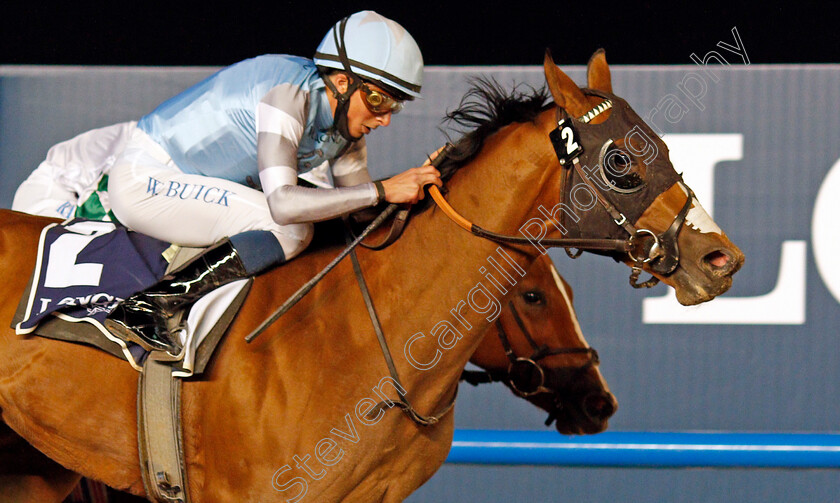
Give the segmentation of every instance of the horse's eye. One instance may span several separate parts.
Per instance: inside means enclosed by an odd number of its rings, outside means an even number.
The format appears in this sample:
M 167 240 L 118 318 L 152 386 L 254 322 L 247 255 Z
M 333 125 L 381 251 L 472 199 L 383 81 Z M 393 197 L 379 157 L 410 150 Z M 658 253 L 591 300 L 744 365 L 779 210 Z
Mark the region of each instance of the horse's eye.
M 529 291 L 522 294 L 523 300 L 528 304 L 536 305 L 540 305 L 545 303 L 545 299 L 542 293 L 538 291 Z
M 602 151 L 601 160 L 601 171 L 602 178 L 618 192 L 625 193 L 630 193 L 640 189 L 644 181 L 637 171 L 634 171 L 634 164 L 633 160 L 628 153 L 609 142 Z
M 618 149 L 614 149 L 609 159 L 609 169 L 616 174 L 622 176 L 626 174 L 632 163 L 628 155 L 624 152 Z

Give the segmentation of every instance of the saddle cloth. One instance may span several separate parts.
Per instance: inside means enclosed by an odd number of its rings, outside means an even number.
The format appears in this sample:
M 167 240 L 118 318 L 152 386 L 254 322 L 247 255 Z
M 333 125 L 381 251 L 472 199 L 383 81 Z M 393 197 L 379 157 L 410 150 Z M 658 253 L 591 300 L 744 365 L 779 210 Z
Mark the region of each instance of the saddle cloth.
M 116 223 L 77 219 L 46 227 L 40 235 L 37 263 L 11 325 L 19 335 L 33 334 L 55 339 L 82 343 L 94 346 L 125 360 L 135 369 L 141 372 L 148 353 L 136 344 L 122 340 L 109 332 L 104 325 L 105 317 L 121 300 L 154 284 L 168 271 L 199 250 L 179 249 L 167 243 L 130 231 Z M 247 295 L 252 280 L 243 279 L 218 288 L 198 301 L 189 312 L 186 330 L 180 334 L 187 350 L 182 360 L 174 364 L 173 375 L 179 378 L 202 373 L 215 347 Z

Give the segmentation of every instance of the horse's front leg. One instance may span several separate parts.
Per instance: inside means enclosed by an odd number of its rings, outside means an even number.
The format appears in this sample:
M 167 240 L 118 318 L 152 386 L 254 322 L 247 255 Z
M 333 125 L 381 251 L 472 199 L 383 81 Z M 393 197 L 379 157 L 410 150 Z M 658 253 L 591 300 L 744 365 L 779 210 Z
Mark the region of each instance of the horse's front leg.
M 60 503 L 70 493 L 81 478 L 81 476 L 52 461 L 29 444 L 0 420 L 0 503 Z
M 67 497 L 80 480 L 82 476 L 56 465 L 52 471 L 36 475 L 0 475 L 0 499 L 4 503 L 60 503 Z

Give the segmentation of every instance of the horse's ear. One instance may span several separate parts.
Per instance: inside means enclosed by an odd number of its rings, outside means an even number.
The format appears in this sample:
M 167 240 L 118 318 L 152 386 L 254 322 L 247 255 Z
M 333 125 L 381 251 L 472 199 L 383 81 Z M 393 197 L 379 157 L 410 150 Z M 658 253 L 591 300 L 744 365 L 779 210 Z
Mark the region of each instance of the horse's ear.
M 592 56 L 589 61 L 587 67 L 588 88 L 612 93 L 611 74 L 606 59 L 604 49 L 598 49 Z
M 544 69 L 546 81 L 555 103 L 572 115 L 578 117 L 583 115 L 588 111 L 588 107 L 585 96 L 580 89 L 554 62 L 549 49 L 546 49 L 544 61 Z

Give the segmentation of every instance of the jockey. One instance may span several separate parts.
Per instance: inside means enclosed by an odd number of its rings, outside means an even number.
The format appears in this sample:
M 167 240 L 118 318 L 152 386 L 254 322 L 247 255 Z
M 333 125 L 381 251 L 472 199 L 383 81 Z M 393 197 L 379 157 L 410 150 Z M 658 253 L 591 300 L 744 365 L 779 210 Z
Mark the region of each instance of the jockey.
M 372 11 L 362 11 L 341 20 L 330 29 L 318 47 L 313 60 L 285 55 L 266 55 L 233 64 L 160 105 L 156 110 L 140 119 L 109 173 L 108 190 L 113 215 L 130 229 L 183 246 L 213 246 L 157 284 L 125 300 L 108 317 L 105 324 L 115 332 L 146 347 L 180 355 L 179 319 L 202 294 L 231 281 L 253 275 L 298 256 L 311 242 L 314 222 L 334 218 L 384 202 L 413 203 L 422 198 L 425 184 L 441 184 L 439 172 L 430 165 L 413 168 L 381 182 L 373 182 L 367 170 L 365 135 L 377 128 L 387 126 L 406 101 L 420 96 L 423 67 L 422 55 L 414 39 L 399 24 Z

